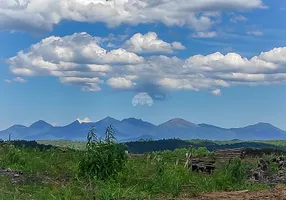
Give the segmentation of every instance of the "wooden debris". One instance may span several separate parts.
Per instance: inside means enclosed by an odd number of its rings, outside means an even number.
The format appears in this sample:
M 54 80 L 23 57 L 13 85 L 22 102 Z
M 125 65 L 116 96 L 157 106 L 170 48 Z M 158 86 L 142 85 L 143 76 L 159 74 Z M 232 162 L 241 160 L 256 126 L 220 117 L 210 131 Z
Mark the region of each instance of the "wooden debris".
M 215 151 L 215 156 L 216 160 L 221 161 L 228 161 L 236 157 L 239 158 L 244 159 L 246 156 L 246 149 L 244 148 L 238 148 L 234 149 L 227 149 L 219 150 Z

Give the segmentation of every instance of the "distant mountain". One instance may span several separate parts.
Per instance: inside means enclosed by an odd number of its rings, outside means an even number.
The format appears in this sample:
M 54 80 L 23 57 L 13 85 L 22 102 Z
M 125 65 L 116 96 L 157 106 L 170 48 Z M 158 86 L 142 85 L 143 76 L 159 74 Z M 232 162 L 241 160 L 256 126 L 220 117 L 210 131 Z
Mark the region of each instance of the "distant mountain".
M 108 126 L 112 125 L 115 131 L 118 141 L 134 141 L 142 139 L 167 139 L 171 138 L 190 139 L 230 140 L 238 139 L 239 140 L 257 140 L 286 139 L 286 131 L 280 129 L 268 123 L 260 123 L 240 128 L 229 128 L 229 129 L 207 124 L 196 124 L 181 118 L 175 118 L 168 121 L 157 126 L 151 123 L 141 120 L 142 119 L 130 118 L 124 119 L 120 121 L 111 117 L 107 117 L 96 122 L 85 122 L 77 120 L 65 126 L 59 126 L 55 127 L 48 123 L 42 120 L 36 122 L 28 127 L 21 125 L 15 125 L 7 129 L 0 132 L 0 138 L 7 140 L 10 133 L 13 139 L 38 140 L 55 140 L 59 139 L 74 140 L 86 140 L 86 137 L 91 127 L 95 127 L 95 132 L 99 137 L 103 137 Z
M 26 129 L 27 133 L 26 134 L 26 139 L 30 139 L 36 138 L 40 135 L 46 135 L 47 133 L 51 133 L 53 131 L 54 127 L 50 124 L 42 120 L 39 120 L 31 125 L 31 126 Z
M 40 120 L 32 124 L 29 128 L 34 129 L 43 129 L 44 128 L 45 129 L 49 129 L 54 127 L 50 124 L 49 124 L 46 122 L 42 120 Z
M 27 131 L 28 127 L 21 125 L 13 125 L 13 126 L 3 131 L 0 131 L 0 139 L 8 139 L 10 134 L 11 134 L 13 140 L 14 137 L 17 138 L 21 137 L 23 135 L 27 135 Z
M 192 139 L 197 137 L 196 134 L 197 133 L 198 133 L 199 126 L 191 122 L 185 120 L 181 118 L 175 118 L 168 121 L 157 126 L 155 133 L 155 136 L 158 138 L 175 138 L 173 137 L 184 139 Z
M 191 122 L 185 120 L 181 118 L 175 118 L 173 119 L 172 119 L 164 123 L 159 125 L 159 127 L 170 128 L 192 128 L 197 127 L 199 126 Z
M 265 138 L 270 138 L 274 140 L 285 139 L 286 139 L 285 133 L 286 132 L 268 123 L 264 123 L 260 122 L 260 123 L 254 125 L 250 125 L 246 127 L 241 128 L 229 129 L 233 131 L 234 131 L 239 139 L 246 140 L 254 140 L 257 138 L 259 138 L 263 140 Z

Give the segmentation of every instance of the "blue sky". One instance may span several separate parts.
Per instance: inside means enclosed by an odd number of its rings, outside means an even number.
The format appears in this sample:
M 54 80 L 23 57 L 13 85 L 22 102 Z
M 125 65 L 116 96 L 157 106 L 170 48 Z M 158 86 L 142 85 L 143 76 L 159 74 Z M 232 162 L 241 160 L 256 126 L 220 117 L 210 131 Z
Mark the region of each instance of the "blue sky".
M 14 124 L 23 124 L 28 125 L 42 118 L 51 124 L 64 125 L 70 123 L 77 118 L 88 118 L 94 122 L 108 116 L 119 119 L 134 117 L 158 124 L 175 117 L 181 117 L 196 123 L 207 123 L 225 127 L 239 127 L 263 121 L 271 123 L 285 130 L 286 108 L 286 22 L 286 2 L 278 0 L 228 0 L 185 1 L 179 0 L 167 1 L 159 0 L 155 3 L 150 0 L 115 0 L 107 2 L 103 0 L 48 0 L 44 1 L 36 0 L 5 0 L 0 2 L 0 129 L 4 129 Z M 143 93 L 152 97 L 154 101 L 152 106 L 144 105 L 132 106 L 132 98 L 139 93 Z

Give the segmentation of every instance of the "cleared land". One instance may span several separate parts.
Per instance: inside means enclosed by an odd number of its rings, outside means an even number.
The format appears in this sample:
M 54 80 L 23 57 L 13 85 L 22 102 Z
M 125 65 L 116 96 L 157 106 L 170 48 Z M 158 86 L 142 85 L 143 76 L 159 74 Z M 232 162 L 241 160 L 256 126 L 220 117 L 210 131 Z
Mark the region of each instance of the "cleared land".
M 167 150 L 143 154 L 131 154 L 126 163 L 123 169 L 114 176 L 106 180 L 100 180 L 95 177 L 84 177 L 79 174 L 79 164 L 86 152 L 83 147 L 81 150 L 71 149 L 58 144 L 59 148 L 51 146 L 39 145 L 33 142 L 23 142 L 22 144 L 18 141 L 14 143 L 0 143 L 0 199 L 15 199 L 19 200 L 30 199 L 97 199 L 101 200 L 124 199 L 178 199 L 183 200 L 191 199 L 196 200 L 215 199 L 238 199 L 282 199 L 286 197 L 284 187 L 280 187 L 281 181 L 285 180 L 286 168 L 279 168 L 278 164 L 272 161 L 274 158 L 283 157 L 283 152 L 276 152 L 273 150 L 262 152 L 252 152 L 252 155 L 241 160 L 239 159 L 229 160 L 230 155 L 237 155 L 229 150 L 223 162 L 216 162 L 214 171 L 210 173 L 205 172 L 203 164 L 200 170 L 192 171 L 192 167 L 185 168 L 186 160 L 186 155 L 189 151 L 189 148 L 176 149 L 173 151 Z M 217 155 L 205 148 L 196 148 L 192 151 L 193 159 L 209 160 Z M 268 162 L 266 169 L 258 165 L 261 159 Z M 257 173 L 266 175 L 258 176 L 257 180 L 254 178 Z

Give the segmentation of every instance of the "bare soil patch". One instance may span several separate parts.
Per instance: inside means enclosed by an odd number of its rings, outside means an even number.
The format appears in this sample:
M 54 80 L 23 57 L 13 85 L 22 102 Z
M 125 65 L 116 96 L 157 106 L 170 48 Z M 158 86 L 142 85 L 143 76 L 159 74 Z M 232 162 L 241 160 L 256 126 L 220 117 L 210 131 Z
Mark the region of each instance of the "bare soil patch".
M 200 196 L 192 198 L 182 198 L 179 200 L 286 200 L 286 189 L 284 188 L 276 188 L 273 190 L 253 191 L 243 191 L 223 192 L 203 193 Z

